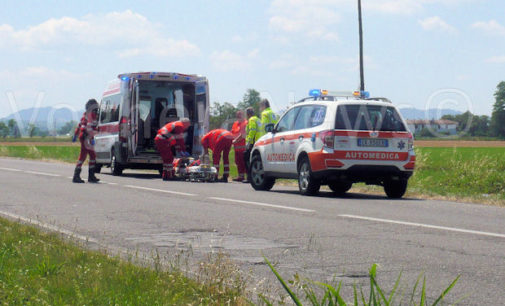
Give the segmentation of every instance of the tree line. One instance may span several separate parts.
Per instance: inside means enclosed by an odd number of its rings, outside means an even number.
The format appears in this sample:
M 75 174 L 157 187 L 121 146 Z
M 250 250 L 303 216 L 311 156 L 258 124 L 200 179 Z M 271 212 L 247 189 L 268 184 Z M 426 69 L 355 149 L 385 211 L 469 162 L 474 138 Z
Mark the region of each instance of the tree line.
M 42 129 L 34 124 L 29 124 L 27 128 L 27 136 L 32 137 L 45 137 L 51 135 L 51 136 L 62 135 L 66 135 L 73 132 L 78 123 L 74 121 L 69 121 L 55 131 L 51 133 L 47 130 Z M 0 138 L 8 138 L 6 137 L 18 138 L 22 136 L 21 130 L 18 123 L 15 119 L 11 119 L 6 122 L 0 121 Z
M 497 88 L 494 94 L 495 100 L 491 117 L 484 115 L 481 116 L 475 115 L 468 111 L 462 114 L 456 115 L 444 115 L 442 119 L 454 121 L 458 123 L 457 131 L 462 135 L 466 136 L 483 137 L 494 137 L 504 139 L 505 137 L 505 81 L 501 81 L 497 86 Z

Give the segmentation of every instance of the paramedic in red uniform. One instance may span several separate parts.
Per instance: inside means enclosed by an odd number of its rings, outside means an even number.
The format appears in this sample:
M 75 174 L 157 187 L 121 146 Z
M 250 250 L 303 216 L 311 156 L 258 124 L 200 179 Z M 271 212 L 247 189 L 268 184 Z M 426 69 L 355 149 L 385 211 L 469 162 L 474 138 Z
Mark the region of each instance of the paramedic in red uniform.
M 248 123 L 248 120 L 244 118 L 244 112 L 239 110 L 236 114 L 237 119 L 234 123 L 231 131 L 234 138 L 233 142 L 235 154 L 235 162 L 237 166 L 238 172 L 238 177 L 233 181 L 243 181 L 245 178 L 246 168 L 245 166 L 244 153 L 246 149 L 246 127 Z
M 204 154 L 208 154 L 208 150 L 211 149 L 213 153 L 212 156 L 213 160 L 213 164 L 219 172 L 219 166 L 222 153 L 224 167 L 223 178 L 219 181 L 224 182 L 228 182 L 229 172 L 229 154 L 233 141 L 233 137 L 232 133 L 227 130 L 223 129 L 214 129 L 202 137 L 201 143 L 204 149 Z
M 175 178 L 174 165 L 173 167 L 174 154 L 185 156 L 189 156 L 185 149 L 184 132 L 190 127 L 190 121 L 188 118 L 184 118 L 179 121 L 170 122 L 164 126 L 159 130 L 155 139 L 155 145 L 160 154 L 163 161 L 163 171 L 162 176 L 163 180 L 170 180 Z
M 91 99 L 86 103 L 85 110 L 86 110 L 79 124 L 74 133 L 72 141 L 75 142 L 79 138 L 81 148 L 79 158 L 74 172 L 73 181 L 75 183 L 85 183 L 80 177 L 82 166 L 88 154 L 89 156 L 89 168 L 88 183 L 96 183 L 100 181 L 95 175 L 95 171 L 96 157 L 94 149 L 94 136 L 97 132 L 98 118 L 97 114 L 98 112 L 98 104 L 95 99 Z

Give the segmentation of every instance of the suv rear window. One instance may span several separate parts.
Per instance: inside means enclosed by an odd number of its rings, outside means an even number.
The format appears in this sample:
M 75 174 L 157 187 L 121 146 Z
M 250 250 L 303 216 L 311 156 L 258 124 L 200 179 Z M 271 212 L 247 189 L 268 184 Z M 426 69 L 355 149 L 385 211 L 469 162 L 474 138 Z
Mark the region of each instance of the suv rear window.
M 400 115 L 394 107 L 371 105 L 340 105 L 338 108 L 336 118 L 335 129 L 344 130 L 361 130 L 390 131 L 403 132 L 407 130 L 401 119 Z

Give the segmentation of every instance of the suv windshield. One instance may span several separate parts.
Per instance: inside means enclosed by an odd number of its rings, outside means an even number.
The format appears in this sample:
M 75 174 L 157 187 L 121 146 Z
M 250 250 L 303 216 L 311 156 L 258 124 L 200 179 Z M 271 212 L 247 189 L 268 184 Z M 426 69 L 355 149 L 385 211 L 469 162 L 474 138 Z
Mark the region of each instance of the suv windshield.
M 394 107 L 371 105 L 340 105 L 337 111 L 335 129 L 346 130 L 358 130 L 393 131 L 402 132 L 406 131 L 405 125 L 403 123 L 400 116 Z

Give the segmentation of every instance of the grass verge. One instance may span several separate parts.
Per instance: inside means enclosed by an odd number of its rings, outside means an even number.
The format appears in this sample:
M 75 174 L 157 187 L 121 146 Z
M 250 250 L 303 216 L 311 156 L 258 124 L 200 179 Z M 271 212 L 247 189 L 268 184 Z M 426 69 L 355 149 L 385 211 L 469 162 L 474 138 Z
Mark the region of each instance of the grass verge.
M 207 277 L 200 282 L 188 278 L 181 272 L 162 269 L 155 261 L 154 268 L 142 266 L 132 260 L 126 261 L 110 257 L 100 252 L 84 250 L 77 245 L 63 240 L 58 235 L 45 233 L 33 227 L 13 222 L 0 218 L 0 304 L 5 305 L 48 305 L 88 304 L 93 305 L 157 305 L 222 304 L 245 305 L 245 300 L 242 296 L 243 290 L 240 286 L 234 287 L 225 286 L 222 281 Z
M 339 282 L 334 286 L 330 284 L 308 280 L 303 282 L 299 276 L 295 276 L 295 280 L 288 282 L 296 288 L 291 288 L 285 280 L 281 276 L 270 262 L 265 258 L 266 263 L 275 275 L 290 298 L 295 305 L 302 305 L 300 296 L 303 296 L 308 303 L 315 306 L 324 305 L 337 305 L 341 306 L 350 305 L 401 305 L 405 304 L 412 305 L 428 305 L 426 285 L 426 279 L 422 274 L 418 277 L 416 282 L 410 295 L 406 295 L 402 292 L 398 293 L 400 288 L 401 272 L 392 289 L 388 292 L 379 285 L 377 279 L 377 265 L 374 263 L 369 271 L 369 289 L 364 292 L 362 287 L 353 286 L 352 300 L 346 302 L 346 298 L 341 292 L 343 282 Z M 459 275 L 438 296 L 430 305 L 435 306 L 443 303 L 445 298 L 453 288 L 459 280 Z M 262 300 L 268 305 L 274 305 L 269 299 L 262 297 Z M 422 277 L 422 288 L 419 285 Z M 296 290 L 303 292 L 300 295 Z

